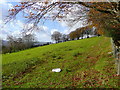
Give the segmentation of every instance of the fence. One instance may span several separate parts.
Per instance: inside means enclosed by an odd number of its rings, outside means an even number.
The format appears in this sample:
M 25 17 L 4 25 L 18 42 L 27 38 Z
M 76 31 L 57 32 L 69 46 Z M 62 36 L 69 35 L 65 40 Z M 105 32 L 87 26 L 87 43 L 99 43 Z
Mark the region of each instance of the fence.
M 111 41 L 113 50 L 113 54 L 115 58 L 115 62 L 117 71 L 117 75 L 120 75 L 120 47 L 119 47 L 114 44 L 112 38 Z

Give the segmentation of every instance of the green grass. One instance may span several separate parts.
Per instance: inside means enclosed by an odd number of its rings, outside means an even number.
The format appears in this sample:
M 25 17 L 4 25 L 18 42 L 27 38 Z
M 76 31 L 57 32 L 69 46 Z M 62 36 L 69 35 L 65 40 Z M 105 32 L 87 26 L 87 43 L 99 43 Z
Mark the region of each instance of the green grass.
M 3 77 L 3 88 L 118 88 L 118 77 L 113 75 L 116 75 L 115 64 L 113 56 L 107 53 L 112 51 L 111 47 L 110 38 L 104 37 L 96 37 L 92 38 L 72 41 L 56 44 L 54 44 L 46 46 L 34 48 L 22 51 L 9 54 L 3 54 L 2 57 L 2 63 L 3 73 L 2 71 Z M 60 68 L 63 70 L 62 71 L 58 73 L 52 72 L 50 71 L 54 68 Z

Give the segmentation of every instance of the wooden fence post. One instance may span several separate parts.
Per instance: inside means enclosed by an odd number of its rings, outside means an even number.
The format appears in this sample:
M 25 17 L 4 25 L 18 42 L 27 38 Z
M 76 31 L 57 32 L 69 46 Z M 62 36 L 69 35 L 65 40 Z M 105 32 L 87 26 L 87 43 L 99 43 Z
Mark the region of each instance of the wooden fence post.
M 120 51 L 119 47 L 118 47 L 113 43 L 113 39 L 111 37 L 111 41 L 113 50 L 113 54 L 115 58 L 115 62 L 117 71 L 117 75 L 120 75 Z
M 117 55 L 117 65 L 118 69 L 117 67 L 118 71 L 117 69 L 117 75 L 120 75 L 120 52 L 118 52 Z

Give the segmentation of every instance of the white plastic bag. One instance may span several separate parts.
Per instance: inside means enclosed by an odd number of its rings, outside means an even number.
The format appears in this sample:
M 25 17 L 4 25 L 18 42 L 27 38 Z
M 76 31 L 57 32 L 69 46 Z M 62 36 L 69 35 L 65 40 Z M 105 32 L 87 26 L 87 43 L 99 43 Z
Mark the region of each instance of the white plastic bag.
M 54 68 L 56 69 L 52 69 L 52 72 L 61 72 L 61 69 L 59 68 Z

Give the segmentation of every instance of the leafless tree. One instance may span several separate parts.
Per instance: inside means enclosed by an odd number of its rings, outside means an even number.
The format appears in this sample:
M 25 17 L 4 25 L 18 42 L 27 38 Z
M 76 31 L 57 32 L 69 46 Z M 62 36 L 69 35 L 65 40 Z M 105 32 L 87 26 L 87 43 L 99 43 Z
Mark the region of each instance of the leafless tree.
M 61 39 L 62 35 L 60 32 L 56 31 L 55 30 L 51 36 L 51 39 L 56 41 L 57 44 Z
M 26 48 L 30 48 L 33 44 L 35 40 L 35 38 L 33 34 L 27 34 L 29 35 L 24 35 L 22 39 L 23 39 L 23 43 L 25 44 Z

